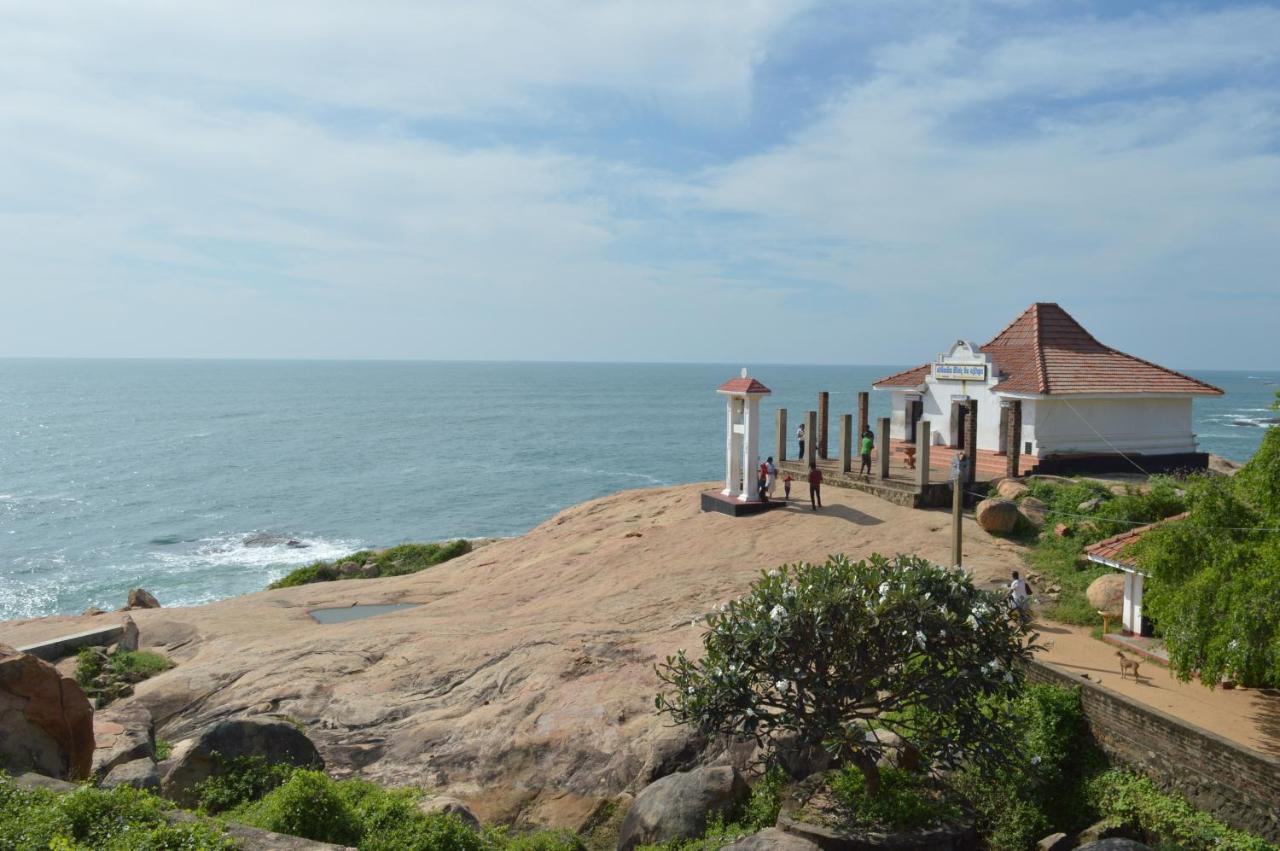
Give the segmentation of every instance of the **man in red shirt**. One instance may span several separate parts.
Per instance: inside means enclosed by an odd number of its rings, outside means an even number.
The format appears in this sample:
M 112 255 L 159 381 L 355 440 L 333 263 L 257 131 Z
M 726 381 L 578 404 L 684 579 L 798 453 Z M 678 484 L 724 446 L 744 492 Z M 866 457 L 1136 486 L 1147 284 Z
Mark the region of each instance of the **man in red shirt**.
M 821 471 L 817 466 L 810 467 L 808 478 L 810 490 L 811 507 L 814 512 L 822 506 L 820 489 L 823 479 Z

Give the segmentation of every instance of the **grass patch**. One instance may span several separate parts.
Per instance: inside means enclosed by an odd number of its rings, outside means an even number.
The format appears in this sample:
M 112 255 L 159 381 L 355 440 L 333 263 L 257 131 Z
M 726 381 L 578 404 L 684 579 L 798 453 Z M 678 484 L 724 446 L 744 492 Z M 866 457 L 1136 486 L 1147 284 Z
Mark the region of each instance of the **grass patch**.
M 319 561 L 297 569 L 269 585 L 268 589 L 279 589 L 314 583 L 348 579 L 365 578 L 361 572 L 344 577 L 338 566 L 351 561 L 362 566 L 370 562 L 377 566 L 376 575 L 382 577 L 397 576 L 415 573 L 471 552 L 471 543 L 463 538 L 449 542 L 425 544 L 404 544 L 380 551 L 363 550 L 330 562 Z
M 853 766 L 846 766 L 833 774 L 829 781 L 830 788 L 844 807 L 847 819 L 852 826 L 900 829 L 917 828 L 940 824 L 960 816 L 960 810 L 936 790 L 927 785 L 924 777 L 894 768 L 881 769 L 881 786 L 879 795 L 874 798 L 867 797 L 863 773 Z
M 83 647 L 77 654 L 77 663 L 74 678 L 97 708 L 102 708 L 115 699 L 132 693 L 132 686 L 172 667 L 173 662 L 163 655 L 147 651 L 117 651 L 109 654 L 103 647 Z

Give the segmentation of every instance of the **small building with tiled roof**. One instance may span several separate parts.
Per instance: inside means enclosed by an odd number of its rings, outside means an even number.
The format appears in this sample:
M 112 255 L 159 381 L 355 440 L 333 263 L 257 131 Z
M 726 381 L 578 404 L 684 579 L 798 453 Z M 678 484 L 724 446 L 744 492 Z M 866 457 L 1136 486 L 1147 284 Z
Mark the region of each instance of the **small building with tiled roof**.
M 1089 561 L 1121 571 L 1125 576 L 1123 589 L 1122 622 L 1124 631 L 1130 634 L 1151 635 L 1151 624 L 1143 618 L 1142 607 L 1145 581 L 1147 576 L 1139 567 L 1131 549 L 1149 530 L 1163 523 L 1174 522 L 1185 517 L 1184 513 L 1150 524 L 1138 527 L 1097 542 L 1085 548 L 1084 552 Z
M 1040 459 L 1040 472 L 1134 470 L 1135 466 L 1149 472 L 1179 468 L 1203 468 L 1208 456 L 1199 452 L 1192 426 L 1192 404 L 1195 397 L 1223 394 L 1217 387 L 1102 344 L 1056 303 L 1035 303 L 983 346 L 960 340 L 930 362 L 880 379 L 872 386 L 892 393 L 891 433 L 897 439 L 915 441 L 918 423 L 928 422 L 930 443 L 959 446 L 974 400 L 977 404 L 976 435 L 977 449 L 1000 453 L 1019 450 Z M 1010 436 L 1016 437 L 1018 446 L 1010 448 Z

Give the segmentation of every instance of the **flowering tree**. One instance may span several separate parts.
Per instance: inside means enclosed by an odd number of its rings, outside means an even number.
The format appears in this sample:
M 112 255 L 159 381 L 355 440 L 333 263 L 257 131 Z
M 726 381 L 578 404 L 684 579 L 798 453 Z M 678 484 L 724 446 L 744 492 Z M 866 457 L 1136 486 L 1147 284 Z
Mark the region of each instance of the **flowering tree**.
M 658 710 L 707 732 L 750 736 L 770 748 L 783 736 L 801 747 L 823 747 L 837 762 L 851 762 L 862 771 L 869 795 L 879 794 L 878 747 L 874 731 L 890 731 L 917 748 L 932 764 L 953 766 L 963 761 L 998 765 L 1012 747 L 1013 731 L 1006 700 L 1022 686 L 1020 662 L 1032 652 L 1024 627 L 1009 619 L 997 596 L 978 590 L 963 572 L 939 567 L 915 556 L 873 557 L 855 563 L 840 555 L 820 565 L 800 564 L 767 572 L 751 586 L 749 593 L 708 616 L 704 655 L 695 662 L 682 650 L 657 668 L 667 690 L 656 698 Z

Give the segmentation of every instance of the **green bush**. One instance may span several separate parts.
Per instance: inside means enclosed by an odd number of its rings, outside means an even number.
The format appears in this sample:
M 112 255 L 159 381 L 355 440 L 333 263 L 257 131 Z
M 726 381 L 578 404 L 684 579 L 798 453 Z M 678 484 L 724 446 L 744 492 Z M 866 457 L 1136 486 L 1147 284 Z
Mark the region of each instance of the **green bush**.
M 1209 815 L 1199 811 L 1180 798 L 1162 792 L 1147 778 L 1117 769 L 1109 769 L 1092 778 L 1086 789 L 1093 804 L 1104 816 L 1113 817 L 1139 828 L 1152 845 L 1177 848 L 1186 851 L 1273 851 L 1275 847 L 1259 837 L 1229 828 Z
M 269 792 L 286 782 L 296 769 L 292 766 L 283 763 L 269 764 L 262 756 L 239 757 L 221 764 L 221 772 L 200 783 L 196 789 L 200 811 L 212 814 L 217 814 L 260 799 Z
M 294 772 L 289 779 L 249 808 L 237 811 L 249 823 L 267 830 L 340 845 L 355 845 L 360 841 L 363 831 L 359 815 L 340 793 L 336 782 L 321 771 L 301 769 Z
M 165 656 L 147 651 L 118 651 L 110 657 L 111 672 L 117 677 L 131 683 L 140 682 L 173 667 L 173 663 Z
M 935 825 L 960 816 L 960 810 L 924 782 L 924 778 L 896 768 L 886 768 L 881 770 L 881 786 L 878 796 L 867 795 L 864 774 L 852 766 L 846 766 L 833 774 L 829 781 L 830 787 L 846 810 L 846 816 L 851 824 L 856 826 L 904 829 Z
M 172 667 L 173 663 L 166 656 L 146 651 L 117 651 L 108 655 L 101 647 L 83 647 L 77 654 L 77 663 L 74 678 L 88 696 L 98 698 L 98 707 L 103 706 L 116 693 L 112 691 L 113 685 L 119 683 L 134 685 Z M 105 677 L 107 685 L 100 688 L 93 683 L 101 677 Z
M 62 796 L 45 790 L 22 790 L 8 776 L 0 775 L 0 849 L 100 849 L 104 851 L 218 851 L 235 847 L 215 826 L 206 823 L 172 824 L 164 817 L 171 805 L 146 792 L 128 787 L 119 787 L 110 790 L 82 787 Z
M 463 538 L 449 542 L 425 544 L 403 544 L 380 551 L 363 550 L 332 562 L 318 562 L 296 569 L 268 586 L 269 590 L 322 582 L 333 581 L 360 576 L 344 577 L 338 571 L 338 564 L 349 562 L 363 564 L 372 561 L 379 566 L 379 576 L 386 577 L 415 573 L 465 554 L 471 551 L 471 543 Z

